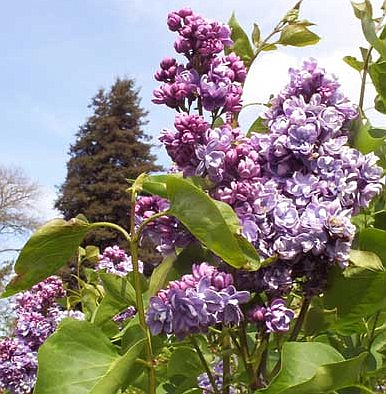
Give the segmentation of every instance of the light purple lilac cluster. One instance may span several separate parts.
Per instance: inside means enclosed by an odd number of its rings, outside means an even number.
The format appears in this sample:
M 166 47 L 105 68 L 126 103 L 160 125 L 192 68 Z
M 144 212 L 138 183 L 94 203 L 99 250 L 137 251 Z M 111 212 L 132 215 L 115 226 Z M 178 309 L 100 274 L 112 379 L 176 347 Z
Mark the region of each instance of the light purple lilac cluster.
M 357 109 L 341 92 L 336 78 L 318 67 L 316 59 L 305 60 L 300 69 L 290 69 L 290 84 L 273 100 L 265 115 L 270 132 L 266 134 L 254 134 L 249 138 L 239 129 L 226 124 L 219 128 L 213 129 L 206 125 L 204 118 L 197 115 L 179 114 L 176 121 L 177 132 L 164 132 L 160 138 L 174 161 L 177 157 L 178 146 L 183 146 L 184 158 L 176 162 L 177 168 L 186 175 L 198 175 L 209 178 L 215 186 L 209 193 L 215 198 L 231 205 L 240 219 L 245 237 L 254 244 L 263 258 L 277 256 L 278 262 L 271 267 L 252 275 L 250 282 L 256 282 L 256 290 L 275 288 L 287 291 L 293 277 L 304 278 L 304 288 L 309 294 L 322 291 L 312 279 L 322 276 L 321 283 L 331 264 L 347 265 L 351 245 L 356 229 L 351 223 L 351 216 L 364 207 L 381 191 L 385 183 L 382 168 L 376 165 L 377 157 L 372 153 L 365 155 L 348 146 L 348 125 L 357 115 Z M 189 141 L 189 147 L 184 148 L 184 140 Z M 283 269 L 283 273 L 274 272 Z
M 224 361 L 220 360 L 215 362 L 211 364 L 211 372 L 215 382 L 216 387 L 219 392 L 222 392 L 223 388 L 223 362 Z M 203 373 L 197 377 L 197 382 L 198 386 L 202 391 L 203 394 L 213 394 L 214 392 L 213 387 L 211 383 L 207 373 Z M 238 389 L 232 385 L 229 388 L 229 394 L 239 394 L 242 392 Z M 234 373 L 237 365 L 233 362 L 231 365 L 231 373 Z M 236 359 L 232 358 L 231 360 L 233 361 Z
M 250 295 L 248 291 L 237 291 L 233 284 L 233 278 L 231 274 L 220 271 L 216 268 L 206 263 L 202 263 L 199 265 L 193 264 L 192 273 L 185 275 L 179 280 L 170 282 L 166 289 L 162 289 L 157 295 L 151 298 L 149 308 L 147 312 L 146 321 L 153 335 L 157 335 L 161 333 L 174 334 L 180 339 L 192 333 L 205 332 L 211 326 L 219 324 L 230 326 L 239 324 L 244 318 L 240 305 L 249 301 Z
M 110 273 L 121 277 L 125 277 L 128 273 L 133 271 L 133 268 L 131 260 L 131 256 L 128 256 L 125 251 L 115 244 L 114 246 L 105 248 L 102 254 L 99 255 L 98 263 L 96 267 L 96 271 L 104 270 L 108 273 Z M 139 261 L 139 271 L 143 273 L 143 262 Z
M 12 394 L 27 394 L 31 392 L 36 380 L 37 362 L 36 354 L 39 348 L 45 341 L 56 329 L 58 325 L 63 318 L 68 317 L 83 320 L 84 316 L 82 312 L 76 311 L 63 311 L 56 299 L 65 297 L 65 292 L 61 278 L 52 276 L 32 287 L 31 290 L 22 293 L 16 297 L 15 311 L 17 316 L 16 328 L 13 337 L 3 339 L 0 343 L 0 390 L 7 390 Z
M 149 237 L 156 246 L 158 251 L 164 254 L 167 254 L 175 250 L 176 247 L 182 248 L 185 247 L 192 242 L 194 238 L 192 236 L 182 225 L 178 220 L 173 217 L 164 215 L 147 224 L 142 234 L 142 237 Z M 136 224 L 139 225 L 145 220 L 158 213 L 165 211 L 169 208 L 169 203 L 167 200 L 157 196 L 141 196 L 137 201 L 135 208 L 135 216 Z
M 155 79 L 163 84 L 154 91 L 153 103 L 164 104 L 179 111 L 189 111 L 194 102 L 202 112 L 202 108 L 215 114 L 240 111 L 241 107 L 242 84 L 246 77 L 246 70 L 242 61 L 233 53 L 222 55 L 224 48 L 231 46 L 233 43 L 229 26 L 205 19 L 188 8 L 177 11 L 173 12 L 168 15 L 167 23 L 170 30 L 177 33 L 178 37 L 174 45 L 176 52 L 183 55 L 187 59 L 187 64 L 181 64 L 174 58 L 166 58 L 161 61 L 160 68 L 155 74 Z
M 257 306 L 249 311 L 248 317 L 251 322 L 258 323 L 264 323 L 268 333 L 280 333 L 289 331 L 291 321 L 294 319 L 295 314 L 291 309 L 287 308 L 284 300 L 279 298 L 272 301 L 268 307 Z
M 23 341 L 15 337 L 16 338 L 6 338 L 0 341 L 0 390 L 7 390 L 13 394 L 27 394 L 31 392 L 35 384 L 37 371 L 37 356 L 36 352 L 31 350 Z

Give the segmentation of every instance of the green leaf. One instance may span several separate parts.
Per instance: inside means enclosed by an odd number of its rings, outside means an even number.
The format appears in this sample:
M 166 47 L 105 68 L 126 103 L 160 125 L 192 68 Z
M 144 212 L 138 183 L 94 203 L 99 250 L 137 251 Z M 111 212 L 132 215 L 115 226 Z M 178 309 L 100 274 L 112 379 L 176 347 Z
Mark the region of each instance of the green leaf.
M 217 117 L 216 117 L 212 128 L 217 128 L 224 125 L 225 123 L 223 119 L 219 116 Z
M 202 373 L 204 369 L 201 363 L 198 355 L 195 350 L 189 347 L 178 347 L 172 354 L 168 363 L 167 371 L 168 377 L 172 377 L 178 375 L 188 377 L 197 376 Z
M 263 46 L 262 50 L 265 51 L 269 51 L 276 50 L 278 49 L 277 45 L 273 44 L 268 44 L 264 46 Z
M 352 56 L 345 56 L 343 59 L 345 62 L 347 64 L 353 68 L 354 69 L 360 72 L 361 71 L 363 70 L 364 62 L 360 61 L 354 57 Z
M 343 356 L 330 346 L 322 343 L 302 342 L 288 342 L 283 345 L 282 354 L 282 363 L 281 370 L 268 387 L 254 392 L 256 393 L 273 394 L 321 394 L 326 393 L 346 387 L 350 387 L 358 381 L 363 363 L 368 354 L 362 354 L 355 358 L 348 360 L 344 360 Z
M 250 65 L 254 57 L 254 52 L 252 48 L 251 44 L 247 35 L 237 20 L 233 12 L 228 24 L 231 29 L 231 37 L 233 41 L 233 46 L 225 48 L 225 53 L 228 54 L 231 52 L 235 52 L 244 62 L 247 67 Z
M 109 294 L 106 294 L 103 298 L 101 302 L 97 307 L 94 314 L 93 313 L 92 323 L 99 327 L 108 337 L 111 337 L 118 333 L 118 325 L 112 320 L 114 316 L 125 310 L 127 308 L 127 304 L 121 301 L 116 299 Z
M 165 286 L 169 272 L 172 270 L 176 257 L 173 253 L 164 258 L 160 265 L 155 268 L 152 274 L 150 279 L 149 290 L 149 295 L 152 296 L 154 295 L 161 289 Z
M 375 253 L 367 251 L 357 250 L 351 250 L 349 260 L 354 266 L 364 268 L 369 270 L 378 271 L 384 271 L 385 269 L 381 260 Z
M 102 281 L 105 292 L 115 299 L 128 306 L 131 305 L 136 305 L 136 296 L 134 288 L 130 282 L 127 277 L 123 277 L 123 278 L 113 274 L 104 272 L 100 272 L 99 275 Z
M 366 228 L 361 231 L 359 235 L 359 249 L 374 252 L 378 256 L 379 256 L 382 261 L 384 266 L 386 266 L 386 247 L 385 249 L 386 241 L 386 231 L 380 229 L 374 228 Z
M 265 119 L 258 117 L 253 123 L 250 127 L 247 134 L 248 137 L 252 135 L 252 133 L 268 133 L 269 131 L 268 127 L 265 124 Z
M 240 230 L 239 220 L 230 206 L 222 202 L 213 200 L 209 195 L 196 187 L 186 180 L 170 176 L 167 181 L 167 189 L 170 202 L 170 213 L 179 219 L 184 226 L 202 243 L 210 250 L 219 256 L 225 261 L 231 265 L 238 268 L 251 266 L 256 267 L 260 266 L 260 260 L 256 250 L 246 246 L 245 241 L 240 241 L 238 237 Z
M 91 225 L 78 219 L 72 219 L 68 221 L 61 219 L 55 219 L 45 224 L 33 234 L 21 251 L 15 265 L 15 271 L 17 275 L 7 286 L 5 291 L 1 297 L 7 297 L 27 289 L 51 275 L 55 274 L 59 269 L 66 264 L 73 255 L 77 253 L 79 246 Z
M 379 53 L 385 60 L 386 57 L 386 40 L 381 39 L 377 36 L 375 24 L 372 18 L 365 12 L 361 17 L 362 30 L 366 39 Z
M 85 254 L 84 259 L 90 262 L 95 264 L 98 262 L 100 251 L 98 247 L 93 245 L 88 245 L 90 246 L 86 246 L 85 250 Z
M 312 306 L 307 313 L 304 324 L 304 331 L 307 336 L 313 336 L 321 333 L 327 330 L 330 325 L 336 320 L 336 311 L 330 311 L 323 309 L 318 306 Z
M 386 81 L 385 83 L 386 75 L 386 61 L 381 61 L 371 64 L 369 67 L 369 74 L 376 90 L 378 94 L 376 97 L 377 108 L 381 113 L 386 105 Z M 385 52 L 386 54 L 386 49 Z
M 372 18 L 372 14 L 373 14 L 371 2 L 368 0 L 364 0 L 366 1 L 358 3 L 360 2 L 351 1 L 355 16 L 359 19 L 361 19 L 365 17 L 370 18 Z
M 39 368 L 37 381 L 34 394 L 116 394 L 121 387 L 125 386 L 130 378 L 130 370 L 144 347 L 145 339 L 140 339 L 134 344 L 121 356 L 117 349 L 99 329 L 85 321 L 77 321 L 68 319 L 63 322 L 58 329 L 41 347 L 38 354 Z
M 320 38 L 316 34 L 309 30 L 306 26 L 295 24 L 290 24 L 285 27 L 282 31 L 280 36 L 279 43 L 283 45 L 301 47 L 309 45 L 313 45 L 319 42 Z
M 148 193 L 157 195 L 164 198 L 167 198 L 166 181 L 168 175 L 150 175 L 152 176 L 147 176 L 144 180 L 142 186 L 142 190 Z
M 372 271 L 360 268 L 347 268 L 342 272 L 337 269 L 332 271 L 328 281 L 329 285 L 324 294 L 325 307 L 328 309 L 337 309 L 337 320 L 333 327 L 340 333 L 344 335 L 349 335 L 355 332 L 362 332 L 366 329 L 363 325 L 363 320 L 379 310 L 386 307 L 386 271 Z
M 252 33 L 252 41 L 255 46 L 258 46 L 260 43 L 261 33 L 259 27 L 256 23 L 254 23 L 254 27 Z
M 359 116 L 356 120 L 351 123 L 351 131 L 354 136 L 353 147 L 358 149 L 361 153 L 366 154 L 375 151 L 383 141 L 383 138 L 376 138 L 372 137 L 370 133 L 371 125 L 368 120 L 362 120 Z

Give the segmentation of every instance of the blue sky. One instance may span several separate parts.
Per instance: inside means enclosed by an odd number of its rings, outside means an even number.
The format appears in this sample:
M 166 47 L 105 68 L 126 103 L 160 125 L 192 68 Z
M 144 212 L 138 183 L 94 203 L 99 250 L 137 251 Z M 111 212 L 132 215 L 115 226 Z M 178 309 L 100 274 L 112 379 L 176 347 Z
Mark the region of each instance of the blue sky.
M 1 112 L 0 141 L 0 163 L 4 165 L 14 164 L 23 167 L 31 177 L 39 182 L 44 192 L 39 207 L 47 218 L 55 215 L 52 210 L 52 202 L 55 195 L 55 185 L 60 185 L 65 178 L 68 146 L 74 139 L 74 134 L 89 114 L 87 104 L 100 87 L 109 87 L 119 75 L 133 77 L 141 88 L 142 104 L 149 112 L 147 132 L 156 137 L 162 128 L 172 126 L 173 112 L 151 104 L 152 90 L 157 86 L 152 76 L 162 57 L 173 54 L 172 48 L 174 35 L 166 29 L 165 21 L 168 11 L 188 5 L 209 18 L 227 21 L 233 9 L 243 25 L 250 31 L 254 21 L 259 24 L 265 35 L 295 1 L 283 0 L 197 1 L 133 0 L 17 0 L 3 3 L 0 18 L 1 74 L 0 104 Z M 282 48 L 277 52 L 264 54 L 252 68 L 245 90 L 245 102 L 266 100 L 270 92 L 277 92 L 285 82 L 287 67 L 298 64 L 302 57 L 311 56 L 319 58 L 324 66 L 341 77 L 344 88 L 356 101 L 359 89 L 359 78 L 341 59 L 345 54 L 359 54 L 357 47 L 363 43 L 359 21 L 354 18 L 349 0 L 305 0 L 301 15 L 318 24 L 314 29 L 323 39 L 316 47 L 297 48 Z M 249 109 L 241 118 L 246 125 L 253 117 L 255 109 Z M 155 149 L 161 163 L 168 164 L 165 153 L 160 149 Z

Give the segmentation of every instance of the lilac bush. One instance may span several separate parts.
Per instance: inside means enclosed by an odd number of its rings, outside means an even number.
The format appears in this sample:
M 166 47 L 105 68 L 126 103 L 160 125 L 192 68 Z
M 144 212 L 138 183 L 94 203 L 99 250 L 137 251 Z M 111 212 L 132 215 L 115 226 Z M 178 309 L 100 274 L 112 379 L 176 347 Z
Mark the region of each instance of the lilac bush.
M 130 187 L 130 229 L 106 222 L 90 223 L 79 218 L 48 223 L 29 240 L 14 268 L 18 275 L 7 287 L 6 296 L 30 287 L 38 275 L 52 274 L 49 257 L 44 268 L 34 252 L 64 244 L 66 249 L 54 251 L 63 266 L 89 231 L 102 226 L 118 232 L 126 240 L 130 254 L 116 245 L 106 248 L 96 259 L 92 249 L 78 253 L 77 287 L 66 299 L 66 305 L 81 305 L 86 317 L 78 310 L 63 310 L 56 299 L 66 296 L 60 279 L 52 276 L 17 297 L 18 318 L 13 337 L 0 341 L 0 390 L 28 394 L 35 384 L 37 369 L 36 355 L 39 350 L 39 366 L 35 394 L 75 391 L 113 393 L 197 392 L 219 394 L 281 393 L 383 391 L 385 364 L 385 285 L 384 253 L 386 205 L 384 197 L 386 152 L 381 129 L 374 129 L 366 118 L 363 103 L 366 75 L 370 75 L 377 91 L 376 109 L 385 113 L 385 96 L 379 84 L 384 73 L 381 26 L 376 25 L 368 2 L 353 7 L 370 37 L 371 50 L 362 50 L 363 62 L 351 57 L 344 59 L 362 74 L 362 88 L 358 106 L 342 93 L 337 77 L 323 69 L 314 58 L 305 59 L 298 68 L 289 69 L 289 83 L 266 103 L 264 111 L 247 132 L 237 121 L 243 108 L 242 95 L 249 67 L 261 52 L 282 45 L 302 46 L 316 43 L 320 38 L 309 29 L 312 23 L 299 18 L 300 1 L 281 20 L 265 40 L 255 24 L 251 42 L 233 14 L 228 25 L 206 19 L 187 8 L 169 13 L 166 26 L 178 36 L 174 43 L 175 57 L 164 57 L 154 76 L 159 85 L 154 91 L 153 102 L 175 110 L 174 127 L 161 131 L 160 140 L 174 164 L 166 175 L 140 175 Z M 145 269 L 138 256 L 146 236 L 150 239 L 164 260 Z M 95 272 L 89 269 L 82 272 L 82 258 L 95 263 Z M 379 51 L 380 59 L 373 61 L 369 53 Z

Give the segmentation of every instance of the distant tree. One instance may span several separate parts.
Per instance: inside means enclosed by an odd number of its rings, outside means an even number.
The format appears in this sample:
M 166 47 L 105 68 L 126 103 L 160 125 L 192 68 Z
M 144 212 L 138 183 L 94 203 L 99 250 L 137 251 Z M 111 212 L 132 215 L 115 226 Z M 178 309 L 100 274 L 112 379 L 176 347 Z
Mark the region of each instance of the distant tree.
M 27 232 L 36 229 L 40 223 L 34 212 L 34 206 L 40 193 L 38 185 L 27 177 L 23 170 L 19 168 L 0 165 L 0 236 L 3 238 L 9 236 L 22 235 Z M 0 249 L 0 252 L 8 251 L 8 249 Z
M 0 338 L 6 336 L 11 332 L 15 317 L 12 312 L 12 301 L 9 299 L 0 299 Z M 4 290 L 6 285 L 10 278 L 12 274 L 12 270 L 13 264 L 11 261 L 6 261 L 0 264 L 0 295 Z
M 76 142 L 69 148 L 70 159 L 67 164 L 67 177 L 60 189 L 55 206 L 67 220 L 81 213 L 91 221 L 110 221 L 129 228 L 129 196 L 126 191 L 129 186 L 127 179 L 134 179 L 143 172 L 151 172 L 158 171 L 162 168 L 155 163 L 155 156 L 151 154 L 150 138 L 141 128 L 147 123 L 145 119 L 147 113 L 140 105 L 139 92 L 132 79 L 117 79 L 109 91 L 100 89 L 89 105 L 93 110 L 93 114 L 79 130 L 76 134 Z M 121 243 L 120 236 L 109 230 L 97 230 L 86 240 L 102 248 L 113 243 Z

